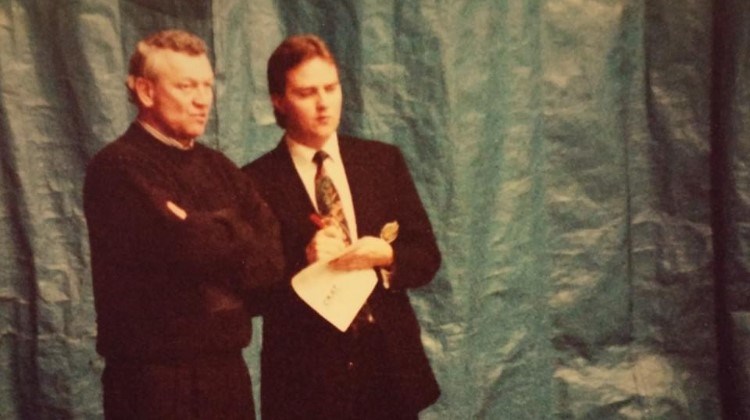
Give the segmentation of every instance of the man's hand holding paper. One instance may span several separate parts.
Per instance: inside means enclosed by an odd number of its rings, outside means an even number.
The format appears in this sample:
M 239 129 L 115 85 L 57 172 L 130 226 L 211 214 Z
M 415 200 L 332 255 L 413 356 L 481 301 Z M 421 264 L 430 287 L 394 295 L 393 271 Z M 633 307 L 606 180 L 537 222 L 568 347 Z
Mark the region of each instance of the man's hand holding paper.
M 329 262 L 329 266 L 336 270 L 342 270 L 346 271 L 379 267 L 390 266 L 393 261 L 393 250 L 390 244 L 383 239 L 371 236 L 366 236 L 359 239 L 353 244 L 345 249 L 340 255 Z
M 378 238 L 371 236 L 361 237 L 351 245 L 347 245 L 347 236 L 338 224 L 329 222 L 313 214 L 310 219 L 320 228 L 307 246 L 306 251 L 309 266 L 297 274 L 292 280 L 293 290 L 318 313 L 341 331 L 346 331 L 357 313 L 367 299 L 377 283 L 377 276 L 374 268 L 388 266 L 393 263 L 394 253 L 390 244 L 395 238 L 395 233 Z M 397 224 L 390 225 L 397 230 Z
M 342 230 L 337 225 L 332 224 L 321 226 L 306 248 L 306 256 L 309 265 L 318 261 L 328 261 L 342 254 L 347 245 L 346 238 Z
M 374 289 L 378 281 L 375 271 L 371 268 L 340 270 L 332 268 L 331 260 L 322 259 L 312 263 L 292 278 L 292 287 L 299 297 L 324 318 L 342 332 L 346 331 L 360 309 Z M 308 259 L 311 254 L 320 251 L 320 255 L 326 255 L 327 244 L 334 248 L 331 238 L 321 229 L 308 246 Z M 351 262 L 360 258 L 348 257 Z M 347 249 L 358 247 L 356 243 Z
M 309 264 L 319 261 L 329 261 L 330 268 L 343 271 L 347 271 L 381 267 L 386 267 L 392 265 L 394 256 L 393 249 L 390 244 L 396 239 L 398 232 L 398 222 L 387 223 L 383 228 L 379 237 L 367 236 L 360 238 L 352 244 L 348 244 L 348 235 L 341 226 L 332 217 L 321 217 L 314 213 L 310 218 L 313 223 L 320 228 L 306 248 L 307 259 Z

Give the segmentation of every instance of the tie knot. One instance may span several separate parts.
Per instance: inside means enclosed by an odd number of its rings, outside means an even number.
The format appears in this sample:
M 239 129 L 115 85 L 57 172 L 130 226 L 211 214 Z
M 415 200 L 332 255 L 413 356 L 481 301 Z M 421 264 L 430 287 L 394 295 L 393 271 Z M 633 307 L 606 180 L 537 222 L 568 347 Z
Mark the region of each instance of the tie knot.
M 319 167 L 320 167 L 325 159 L 329 157 L 329 155 L 324 151 L 320 150 L 318 151 L 317 151 L 313 157 L 313 160 L 315 164 Z

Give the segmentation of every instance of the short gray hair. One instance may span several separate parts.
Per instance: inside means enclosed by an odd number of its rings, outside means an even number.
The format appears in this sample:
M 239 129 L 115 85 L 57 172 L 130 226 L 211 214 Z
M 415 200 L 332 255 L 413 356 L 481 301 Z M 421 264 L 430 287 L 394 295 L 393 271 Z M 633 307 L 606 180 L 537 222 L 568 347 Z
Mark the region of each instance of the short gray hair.
M 152 78 L 154 74 L 153 64 L 151 58 L 155 50 L 169 50 L 195 56 L 207 54 L 208 49 L 204 41 L 199 37 L 193 34 L 183 30 L 173 29 L 169 29 L 154 33 L 138 42 L 129 63 L 129 70 L 126 85 L 129 91 L 129 100 L 135 104 L 139 103 L 135 90 L 135 82 L 138 77 Z

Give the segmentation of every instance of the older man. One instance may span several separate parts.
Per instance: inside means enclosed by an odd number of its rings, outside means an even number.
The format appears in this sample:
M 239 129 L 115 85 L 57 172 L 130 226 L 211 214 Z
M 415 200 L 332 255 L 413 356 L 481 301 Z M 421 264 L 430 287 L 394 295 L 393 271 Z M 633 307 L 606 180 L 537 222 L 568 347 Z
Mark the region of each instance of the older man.
M 98 329 L 97 349 L 107 362 L 102 378 L 106 419 L 254 419 L 250 378 L 241 351 L 250 342 L 251 326 L 246 300 L 278 278 L 281 264 L 278 226 L 270 210 L 240 170 L 225 156 L 194 141 L 204 133 L 212 105 L 214 76 L 203 40 L 180 30 L 166 30 L 140 41 L 131 59 L 127 84 L 132 100 L 138 107 L 138 117 L 123 135 L 99 152 L 88 165 L 84 190 L 84 207 L 90 235 L 93 280 Z
M 431 226 L 400 151 L 392 145 L 337 134 L 342 106 L 342 92 L 335 60 L 325 43 L 314 35 L 288 37 L 273 53 L 268 64 L 269 90 L 278 124 L 285 129 L 284 138 L 275 149 L 243 168 L 254 180 L 280 222 L 288 279 L 311 263 L 326 259 L 334 270 L 375 270 L 379 280 L 373 292 L 349 328 L 342 332 L 320 316 L 295 294 L 289 284 L 277 289 L 264 310 L 261 392 L 261 411 L 264 420 L 315 419 L 335 420 L 340 419 L 416 419 L 419 411 L 433 403 L 439 396 L 439 389 L 420 340 L 419 326 L 406 291 L 430 282 L 440 264 L 440 255 Z M 381 231 L 390 225 L 390 233 Z

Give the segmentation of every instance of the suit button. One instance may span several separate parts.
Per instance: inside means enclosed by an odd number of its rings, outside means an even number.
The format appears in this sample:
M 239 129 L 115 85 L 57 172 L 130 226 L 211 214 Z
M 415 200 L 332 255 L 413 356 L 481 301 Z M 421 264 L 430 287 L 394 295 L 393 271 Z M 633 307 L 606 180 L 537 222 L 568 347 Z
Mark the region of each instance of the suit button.
M 355 367 L 355 366 L 354 362 L 350 361 L 347 364 L 347 370 L 349 371 L 353 371 Z

